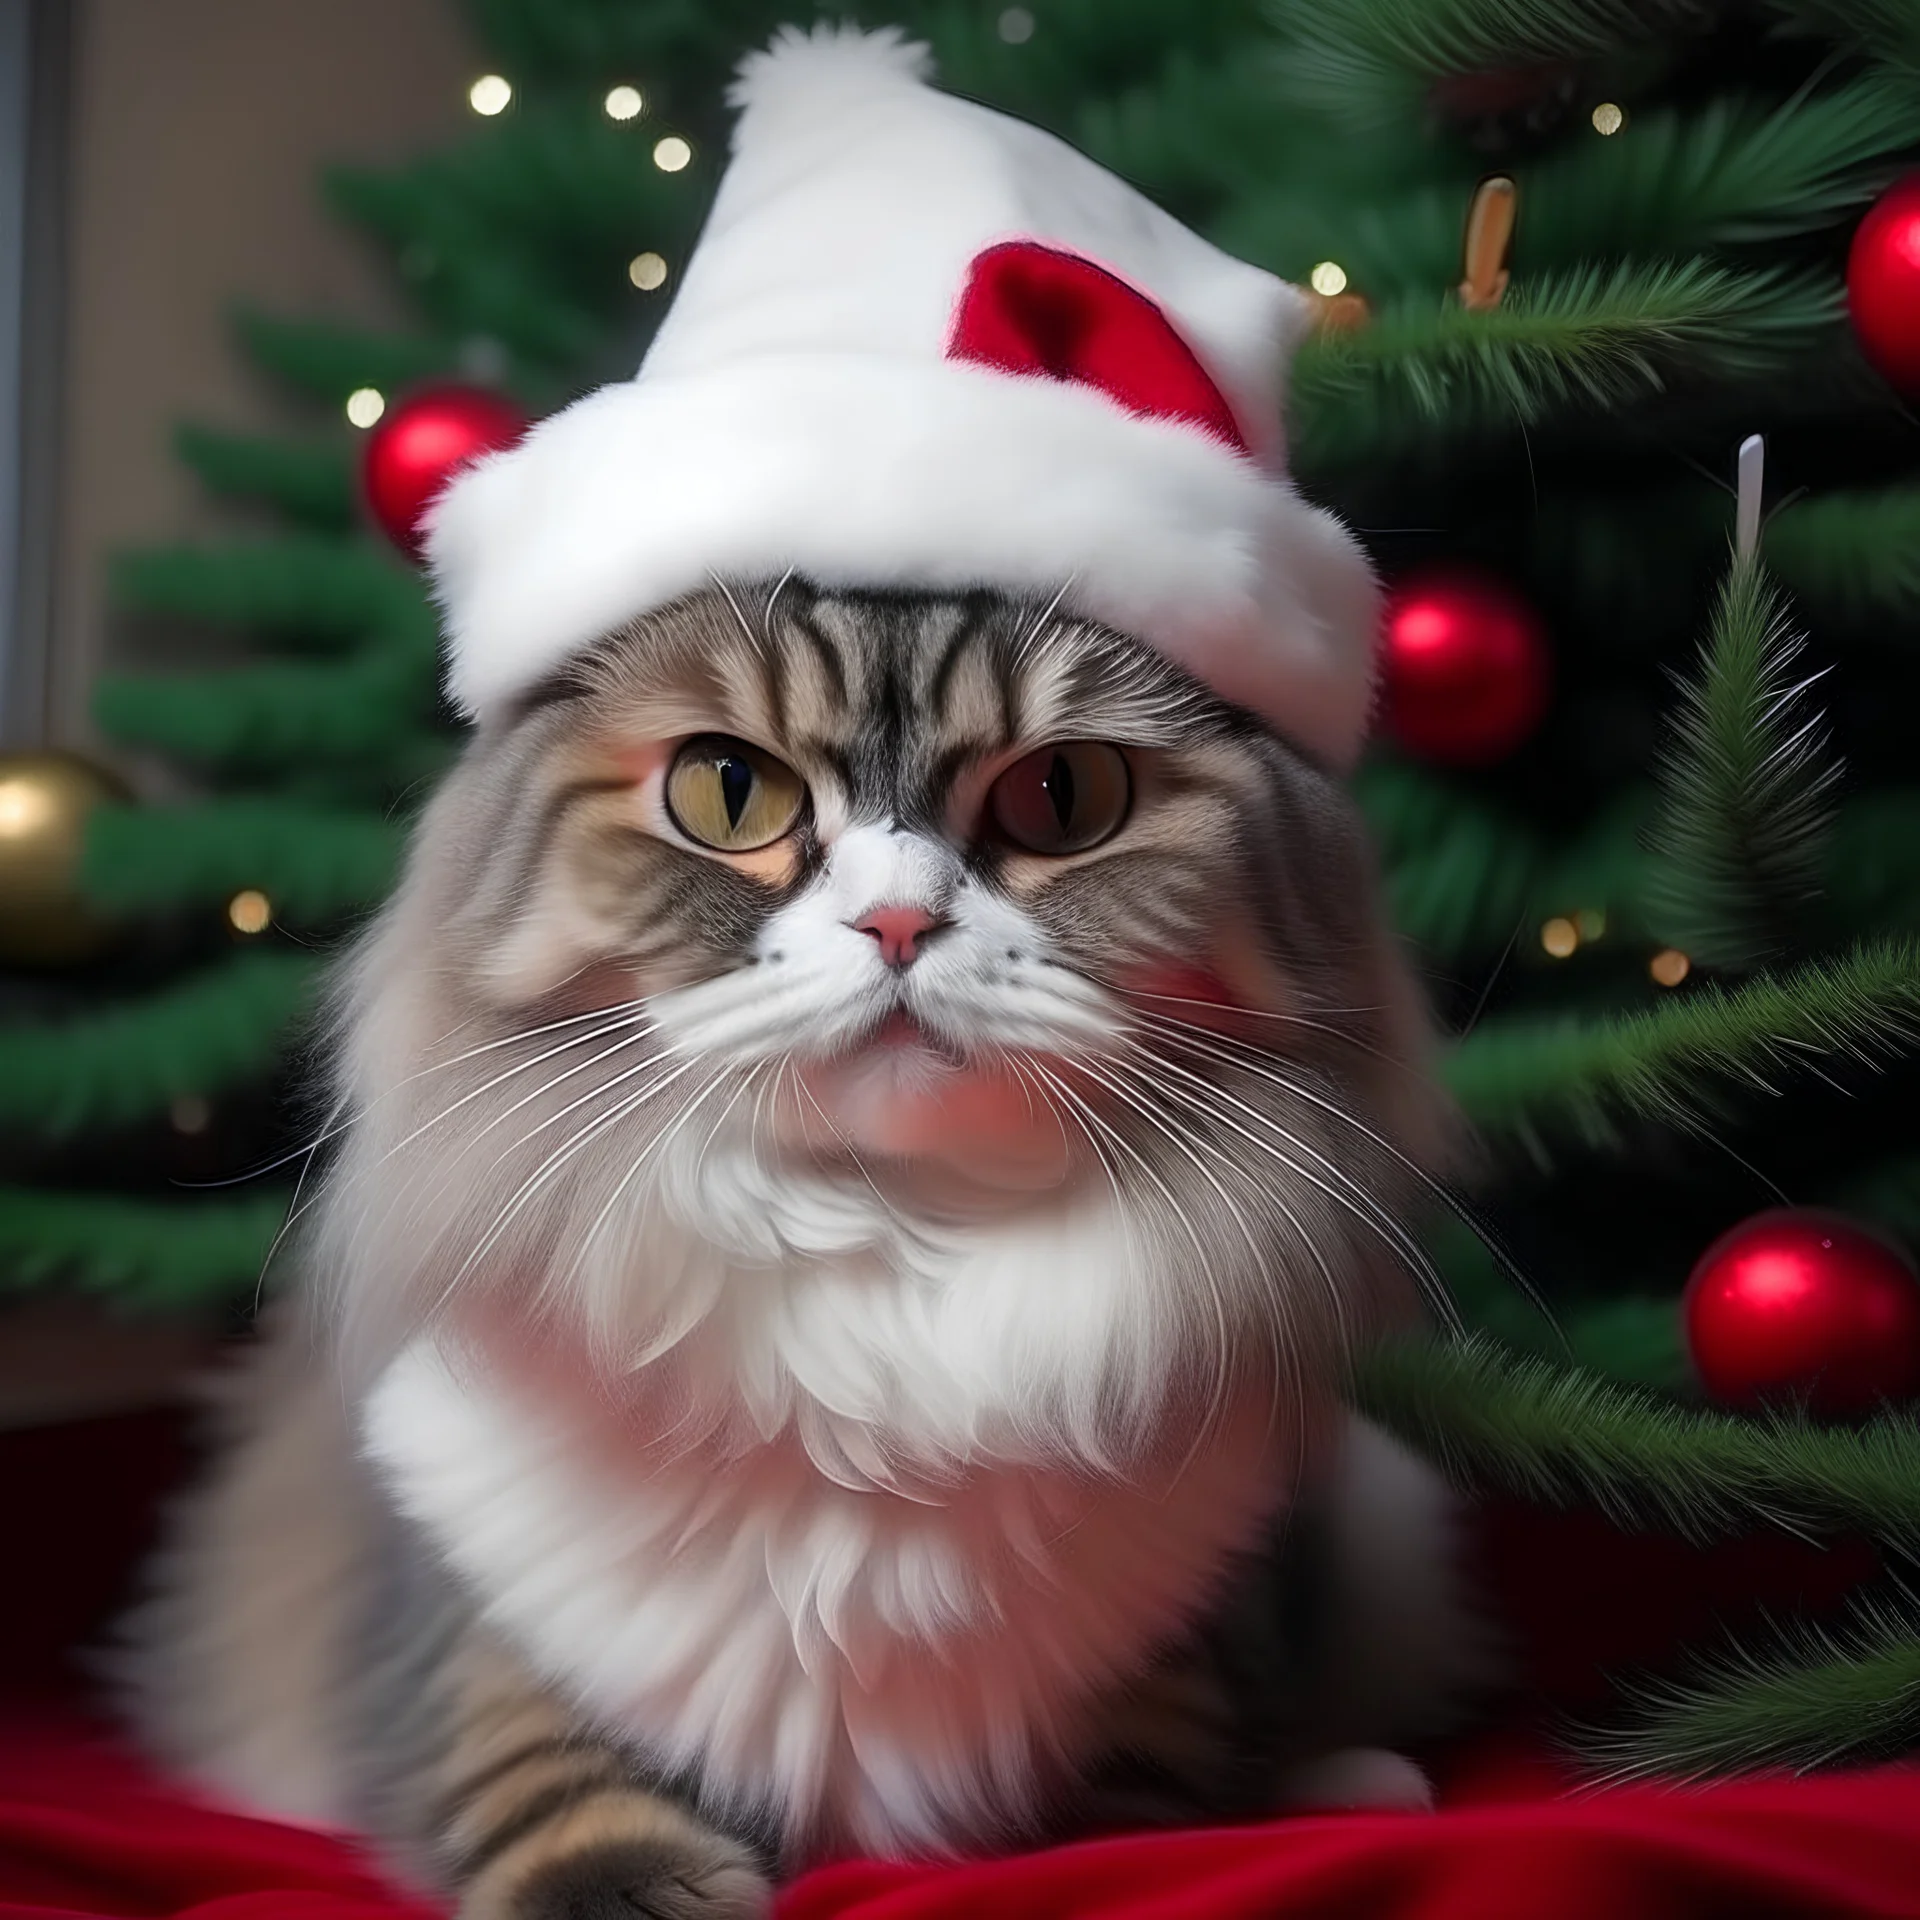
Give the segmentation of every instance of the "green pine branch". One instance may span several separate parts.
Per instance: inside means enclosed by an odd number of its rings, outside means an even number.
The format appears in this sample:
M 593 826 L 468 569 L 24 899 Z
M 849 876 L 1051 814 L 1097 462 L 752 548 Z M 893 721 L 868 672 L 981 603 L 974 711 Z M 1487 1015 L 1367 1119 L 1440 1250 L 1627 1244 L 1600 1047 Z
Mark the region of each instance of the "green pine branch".
M 270 950 L 242 953 L 141 998 L 125 1000 L 62 1022 L 0 1031 L 0 1123 L 53 1138 L 146 1120 L 183 1095 L 211 1096 L 265 1077 L 286 1048 L 290 1033 L 311 1008 L 320 962 L 310 953 Z
M 1356 793 L 1379 851 L 1391 917 L 1398 930 L 1436 960 L 1460 964 L 1495 955 L 1529 922 L 1552 915 L 1600 911 L 1618 935 L 1641 929 L 1645 859 L 1639 844 L 1645 812 L 1644 795 L 1632 791 L 1608 808 L 1574 840 L 1550 847 L 1525 822 L 1416 766 L 1382 755 L 1368 762 L 1355 778 Z
M 1621 1526 L 1668 1528 L 1696 1541 L 1772 1528 L 1796 1532 L 1859 1532 L 1910 1553 L 1920 1539 L 1920 1429 L 1894 1413 L 1857 1428 L 1817 1425 L 1785 1413 L 1758 1419 L 1690 1409 L 1647 1392 L 1472 1341 L 1392 1344 L 1362 1358 L 1354 1391 L 1359 1408 L 1434 1462 L 1458 1487 L 1558 1506 L 1594 1505 Z M 1839 1635 L 1799 1624 L 1767 1645 L 1726 1653 L 1679 1681 L 1630 1684 L 1624 1719 L 1576 1737 L 1583 1758 L 1608 1777 L 1697 1777 L 1773 1764 L 1806 1767 L 1903 1750 L 1920 1736 L 1920 1624 L 1910 1615 L 1864 1604 Z
M 1473 1340 L 1393 1343 L 1363 1357 L 1353 1387 L 1359 1409 L 1427 1457 L 1463 1490 L 1501 1493 L 1552 1506 L 1592 1505 L 1623 1526 L 1670 1528 L 1695 1541 L 1771 1528 L 1859 1532 L 1906 1550 L 1920 1545 L 1920 1429 L 1901 1414 L 1888 1414 L 1859 1427 L 1817 1425 L 1786 1413 L 1758 1418 L 1701 1410 Z
M 1892 175 L 1913 138 L 1914 105 L 1907 91 L 1872 76 L 1829 92 L 1779 105 L 1727 98 L 1681 113 L 1661 110 L 1636 115 L 1626 138 L 1580 141 L 1521 168 L 1513 270 L 1522 280 L 1597 262 L 1691 255 L 1820 229 L 1863 202 Z M 1297 191 L 1300 159 L 1251 178 L 1216 225 L 1221 242 L 1299 280 L 1322 258 L 1339 260 L 1355 285 L 1377 302 L 1419 292 L 1435 298 L 1459 279 L 1461 232 L 1472 181 L 1459 167 L 1401 166 L 1397 178 L 1320 181 L 1311 195 Z M 1193 158 L 1196 170 L 1212 148 L 1204 144 Z
M 1450 75 L 1538 65 L 1560 65 L 1639 47 L 1658 35 L 1675 39 L 1711 23 L 1715 10 L 1701 0 L 1339 0 L 1271 0 L 1269 13 L 1288 42 L 1284 57 L 1289 95 L 1302 104 L 1341 116 L 1357 130 L 1370 130 L 1423 114 L 1431 85 Z
M 354 390 L 369 386 L 389 395 L 417 382 L 457 372 L 457 356 L 449 342 L 424 337 L 379 333 L 332 323 L 287 320 L 244 309 L 234 320 L 244 347 L 252 361 L 299 389 L 331 405 L 340 407 Z
M 1840 766 L 1829 751 L 1823 714 L 1807 698 L 1814 680 L 1802 674 L 1803 639 L 1791 628 L 1783 599 L 1755 564 L 1737 561 L 1722 587 L 1697 671 L 1683 683 L 1660 768 L 1661 807 L 1653 828 L 1648 904 L 1657 933 L 1699 962 L 1721 968 L 1747 968 L 1788 946 L 1809 902 L 1817 898 Z
M 281 1191 L 235 1197 L 139 1200 L 108 1194 L 0 1189 L 0 1293 L 54 1286 L 111 1295 L 117 1304 L 145 1311 L 171 1311 L 228 1301 L 254 1287 L 288 1209 L 288 1195 Z
M 628 260 L 644 248 L 662 253 L 676 278 L 704 214 L 717 158 L 698 131 L 651 111 L 629 124 L 610 121 L 595 100 L 534 102 L 478 129 L 458 148 L 398 170 L 335 169 L 328 178 L 329 197 L 348 218 L 389 245 L 421 308 L 436 326 L 459 337 L 486 336 L 542 378 L 570 377 L 597 355 L 609 329 L 618 327 L 622 358 L 637 358 L 649 323 L 665 311 L 665 299 L 636 293 L 626 274 Z M 694 164 L 670 175 L 646 163 L 653 141 L 666 131 L 696 134 Z
M 1783 1627 L 1771 1645 L 1740 1647 L 1701 1662 L 1683 1680 L 1629 1682 L 1626 1712 L 1617 1724 L 1576 1734 L 1575 1748 L 1590 1767 L 1608 1781 L 1648 1778 L 1695 1780 L 1777 1766 L 1802 1771 L 1841 1763 L 1894 1758 L 1920 1742 L 1920 1612 L 1902 1596 L 1901 1602 L 1861 1600 L 1838 1630 L 1803 1621 Z
M 211 491 L 226 498 L 263 501 L 313 532 L 344 533 L 353 528 L 358 514 L 353 469 L 345 448 L 334 441 L 310 443 L 227 433 L 187 424 L 174 433 L 175 451 Z
M 1380 854 L 1392 919 L 1402 934 L 1434 955 L 1454 958 L 1501 948 L 1526 913 L 1543 863 L 1543 849 L 1524 823 L 1415 767 L 1389 758 L 1375 758 L 1358 775 L 1355 789 Z
M 1750 244 L 1818 230 L 1866 201 L 1895 174 L 1914 140 L 1915 102 L 1910 89 L 1870 74 L 1831 91 L 1798 96 L 1777 105 L 1726 97 L 1688 110 L 1635 115 L 1623 137 L 1577 142 L 1522 173 L 1521 220 L 1515 236 L 1515 267 L 1523 272 L 1600 257 L 1690 254 L 1708 248 Z
M 1869 491 L 1852 491 L 1821 495 L 1783 508 L 1768 523 L 1765 544 L 1767 563 L 1801 597 L 1840 614 L 1866 622 L 1887 614 L 1920 618 L 1920 485 Z
M 110 590 L 122 605 L 227 625 L 251 626 L 313 645 L 342 647 L 365 641 L 421 661 L 431 661 L 437 642 L 436 621 L 417 574 L 367 541 L 303 534 L 209 546 L 180 545 L 138 550 L 115 557 Z
M 1777 366 L 1825 332 L 1838 313 L 1837 290 L 1819 281 L 1772 271 L 1744 272 L 1701 260 L 1586 268 L 1516 284 L 1494 312 L 1468 312 L 1450 300 L 1437 305 L 1406 302 L 1387 308 L 1364 328 L 1316 336 L 1300 351 L 1293 376 L 1297 456 L 1302 467 L 1336 472 L 1396 450 L 1432 449 L 1437 430 L 1500 430 L 1568 411 L 1616 412 L 1684 380 L 1744 378 Z
M 219 903 L 243 888 L 257 888 L 269 896 L 275 919 L 283 925 L 316 926 L 365 909 L 384 895 L 397 869 L 405 837 L 404 824 L 386 815 L 275 798 L 232 796 L 194 805 L 100 808 L 88 819 L 81 880 L 88 897 L 110 912 L 127 913 L 189 903 Z
M 116 675 L 102 678 L 95 691 L 94 716 L 106 736 L 125 745 L 151 747 L 198 766 L 266 774 L 324 766 L 380 769 L 390 784 L 402 783 L 445 761 L 444 737 L 434 727 L 436 687 L 432 660 L 373 655 L 342 663 L 276 662 L 221 672 L 159 676 Z
M 1773 1094 L 1781 1083 L 1825 1060 L 1877 1065 L 1911 1042 L 1920 1028 L 1920 945 L 1895 939 L 1864 944 L 1841 958 L 1804 965 L 1784 975 L 1758 977 L 1732 989 L 1712 984 L 1674 996 L 1650 1011 L 1587 1019 L 1517 1015 L 1487 1020 L 1453 1050 L 1445 1077 L 1468 1117 L 1488 1134 L 1512 1137 L 1543 1153 L 1547 1135 L 1566 1130 L 1594 1144 L 1615 1144 L 1621 1121 L 1631 1115 L 1683 1127 L 1701 1126 L 1717 1108 L 1717 1091 L 1737 1086 Z

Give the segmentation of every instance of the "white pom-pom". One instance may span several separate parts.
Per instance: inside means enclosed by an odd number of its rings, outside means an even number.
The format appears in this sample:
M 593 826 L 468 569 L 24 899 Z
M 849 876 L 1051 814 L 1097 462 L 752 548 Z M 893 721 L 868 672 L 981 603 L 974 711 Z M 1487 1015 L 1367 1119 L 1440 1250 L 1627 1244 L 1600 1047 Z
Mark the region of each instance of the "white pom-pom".
M 809 29 L 789 25 L 777 32 L 767 47 L 742 59 L 728 95 L 729 104 L 744 111 L 821 111 L 876 91 L 925 84 L 933 77 L 932 54 L 927 45 L 907 39 L 902 29 L 894 25 L 869 32 L 845 22 L 822 22 Z

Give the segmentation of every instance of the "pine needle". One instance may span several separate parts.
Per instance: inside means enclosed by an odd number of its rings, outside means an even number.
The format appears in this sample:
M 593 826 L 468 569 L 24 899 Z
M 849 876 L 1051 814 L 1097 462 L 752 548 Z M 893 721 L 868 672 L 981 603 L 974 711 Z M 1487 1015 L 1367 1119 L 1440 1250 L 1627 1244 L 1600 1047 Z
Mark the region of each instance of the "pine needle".
M 1556 1506 L 1593 1505 L 1625 1526 L 1668 1528 L 1696 1541 L 1769 1527 L 1795 1532 L 1850 1530 L 1909 1550 L 1920 1544 L 1920 1429 L 1902 1415 L 1888 1414 L 1860 1427 L 1819 1426 L 1789 1414 L 1752 1418 L 1686 1408 L 1660 1397 L 1471 1340 L 1391 1343 L 1363 1357 L 1354 1386 L 1359 1409 L 1433 1461 L 1456 1485 Z
M 1500 309 L 1486 314 L 1411 299 L 1385 309 L 1365 328 L 1316 335 L 1297 356 L 1293 392 L 1301 464 L 1334 470 L 1372 459 L 1401 446 L 1431 446 L 1436 434 L 1526 425 L 1563 410 L 1614 411 L 1664 391 L 1678 379 L 1744 379 L 1774 368 L 1818 337 L 1839 314 L 1838 291 L 1820 280 L 1773 271 L 1740 271 L 1702 260 L 1579 267 L 1514 285 Z
M 1680 684 L 1678 706 L 1659 768 L 1661 803 L 1651 836 L 1654 861 L 1646 882 L 1648 909 L 1656 933 L 1700 964 L 1744 969 L 1788 946 L 1804 906 L 1817 896 L 1840 767 L 1829 751 L 1824 717 L 1807 697 L 1815 681 L 1800 671 L 1805 642 L 1790 626 L 1783 600 L 1754 563 L 1737 561 L 1722 589 L 1696 675 Z
M 1712 985 L 1670 999 L 1651 1011 L 1586 1020 L 1514 1016 L 1485 1022 L 1453 1050 L 1445 1077 L 1465 1111 L 1485 1132 L 1519 1137 L 1542 1151 L 1546 1134 L 1564 1129 L 1596 1145 L 1617 1145 L 1620 1120 L 1633 1116 L 1698 1129 L 1717 1110 L 1723 1090 L 1737 1086 L 1768 1095 L 1822 1058 L 1877 1067 L 1920 1033 L 1920 945 L 1895 938 L 1866 944 L 1846 955 L 1728 988 Z
M 1626 1684 L 1627 1711 L 1614 1726 L 1575 1730 L 1570 1744 L 1604 1784 L 1656 1777 L 1689 1781 L 1777 1766 L 1803 1771 L 1837 1764 L 1895 1757 L 1920 1741 L 1920 1613 L 1902 1600 L 1863 1598 L 1855 1603 L 1850 1620 L 1837 1630 L 1802 1621 L 1778 1629 L 1772 1645 L 1740 1645 L 1700 1662 L 1679 1681 L 1639 1680 Z
M 1427 89 L 1446 76 L 1549 62 L 1570 62 L 1643 44 L 1654 35 L 1677 37 L 1710 25 L 1717 11 L 1702 0 L 1340 0 L 1270 0 L 1269 14 L 1290 43 L 1284 59 L 1288 93 L 1301 104 L 1338 114 L 1359 130 L 1388 124 L 1425 108 Z

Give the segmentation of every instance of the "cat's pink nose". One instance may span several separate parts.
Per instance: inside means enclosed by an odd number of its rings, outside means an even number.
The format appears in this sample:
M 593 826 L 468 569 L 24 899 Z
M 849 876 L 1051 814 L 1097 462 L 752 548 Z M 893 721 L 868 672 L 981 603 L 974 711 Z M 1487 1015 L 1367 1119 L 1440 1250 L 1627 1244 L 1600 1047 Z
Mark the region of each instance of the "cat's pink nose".
M 871 910 L 852 923 L 856 930 L 869 935 L 877 942 L 882 960 L 889 967 L 905 969 L 918 958 L 921 944 L 927 935 L 946 925 L 946 921 L 929 910 L 916 906 L 884 906 Z

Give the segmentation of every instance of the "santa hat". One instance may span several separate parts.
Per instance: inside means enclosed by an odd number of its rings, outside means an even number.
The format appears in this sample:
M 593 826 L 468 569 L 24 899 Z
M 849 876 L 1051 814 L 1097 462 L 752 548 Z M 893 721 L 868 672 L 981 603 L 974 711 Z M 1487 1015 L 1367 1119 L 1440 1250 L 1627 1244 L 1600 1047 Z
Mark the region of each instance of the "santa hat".
M 1306 325 L 1307 295 L 1203 241 L 1116 178 L 1047 133 L 930 88 L 926 51 L 888 32 L 787 30 L 740 69 L 732 160 L 678 294 L 635 379 L 595 391 L 458 477 L 432 511 L 426 548 L 450 635 L 452 694 L 473 715 L 497 713 L 576 651 L 636 616 L 720 578 L 802 576 L 834 588 L 987 588 L 1040 595 L 1137 636 L 1332 765 L 1353 760 L 1369 713 L 1376 592 L 1367 562 L 1341 524 L 1302 501 L 1286 475 L 1279 403 L 1288 353 Z

